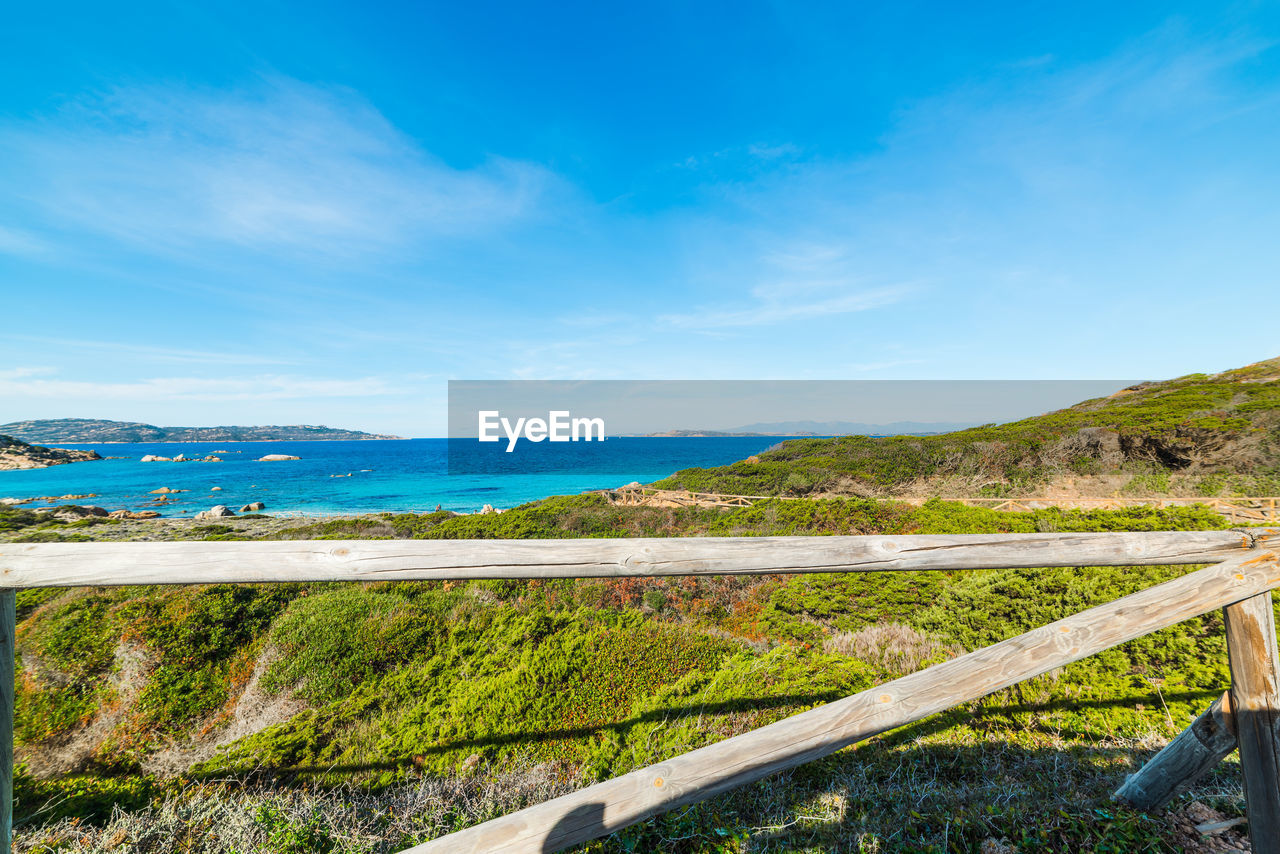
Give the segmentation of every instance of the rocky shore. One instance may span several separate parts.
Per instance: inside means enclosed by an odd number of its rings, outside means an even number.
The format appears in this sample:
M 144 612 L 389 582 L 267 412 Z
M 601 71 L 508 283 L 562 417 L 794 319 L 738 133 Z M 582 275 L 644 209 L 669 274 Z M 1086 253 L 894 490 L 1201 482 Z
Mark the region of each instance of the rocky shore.
M 33 509 L 0 506 L 0 542 L 83 541 L 162 541 L 207 539 L 211 534 L 251 538 L 289 538 L 292 531 L 311 531 L 318 525 L 343 520 L 375 517 L 356 514 L 325 516 L 295 516 L 277 517 L 259 514 L 210 517 L 203 514 L 195 518 L 164 517 L 153 511 L 108 511 L 104 508 L 90 505 L 61 505 L 56 507 Z
M 53 448 L 30 444 L 6 435 L 0 435 L 0 470 L 11 470 L 41 468 L 68 463 L 103 459 L 98 453 L 90 450 L 76 450 Z

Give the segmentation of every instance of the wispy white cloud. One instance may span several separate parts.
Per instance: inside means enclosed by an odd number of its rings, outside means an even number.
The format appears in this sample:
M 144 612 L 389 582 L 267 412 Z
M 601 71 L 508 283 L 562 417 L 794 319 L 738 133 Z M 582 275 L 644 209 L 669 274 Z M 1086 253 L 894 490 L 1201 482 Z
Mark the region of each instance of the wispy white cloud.
M 763 269 L 745 301 L 736 293 L 728 300 L 701 306 L 689 312 L 664 314 L 658 319 L 663 323 L 680 328 L 708 331 L 781 324 L 790 321 L 865 311 L 897 303 L 911 296 L 921 286 L 914 282 L 895 282 L 886 284 L 860 272 L 860 260 L 851 254 L 851 247 L 840 243 L 788 238 L 761 255 L 755 267 Z
M 377 397 L 401 393 L 399 389 L 377 376 L 338 380 L 286 375 L 263 375 L 237 378 L 159 377 L 126 382 L 98 382 L 83 380 L 43 379 L 26 376 L 13 377 L 0 375 L 0 398 L 56 399 L 80 405 L 90 402 L 111 401 L 266 401 L 300 399 Z
M 173 348 L 114 341 L 101 341 L 15 334 L 0 335 L 0 340 L 7 340 L 32 343 L 59 350 L 85 351 L 104 354 L 138 356 L 153 362 L 189 363 L 211 365 L 295 365 L 299 362 L 263 356 L 251 352 L 239 353 Z
M 859 312 L 897 303 L 909 296 L 915 288 L 909 285 L 901 285 L 844 291 L 815 298 L 813 283 L 781 283 L 753 288 L 754 304 L 742 308 L 731 306 L 704 306 L 691 313 L 666 315 L 660 320 L 678 327 L 703 330 L 772 325 L 790 321 Z
M 56 369 L 48 366 L 19 366 L 11 368 L 0 370 L 0 380 L 17 380 L 31 377 L 49 375 L 56 373 Z
M 801 157 L 803 150 L 795 144 L 790 142 L 767 143 L 762 141 L 748 144 L 729 147 L 703 154 L 690 155 L 675 165 L 679 168 L 695 170 L 711 167 L 734 168 L 746 165 L 777 165 L 783 162 L 795 160 Z
M 4 226 L 0 226 L 0 253 L 16 255 L 31 255 L 43 253 L 48 249 L 46 242 L 35 235 L 27 231 Z
M 867 373 L 876 372 L 893 368 L 911 365 L 923 364 L 926 360 L 919 358 L 906 358 L 849 364 L 844 366 L 846 370 L 859 373 Z
M 556 178 L 537 165 L 493 157 L 472 168 L 455 168 L 431 156 L 355 92 L 275 78 L 250 91 L 215 92 L 176 87 L 122 87 L 99 98 L 71 103 L 54 115 L 0 127 L 0 146 L 7 151 L 8 168 L 0 167 L 10 194 L 23 197 L 57 228 L 84 229 L 150 249 L 181 250 L 220 244 L 260 250 L 314 253 L 326 256 L 385 248 L 435 238 L 479 233 L 530 215 Z
M 627 322 L 632 318 L 628 315 L 619 311 L 602 311 L 594 309 L 589 309 L 582 311 L 564 315 L 556 319 L 560 324 L 571 327 L 585 327 L 596 328 L 610 326 Z
M 778 144 L 756 143 L 747 146 L 747 153 L 756 158 L 763 160 L 773 160 L 798 156 L 802 152 L 798 145 L 788 142 Z

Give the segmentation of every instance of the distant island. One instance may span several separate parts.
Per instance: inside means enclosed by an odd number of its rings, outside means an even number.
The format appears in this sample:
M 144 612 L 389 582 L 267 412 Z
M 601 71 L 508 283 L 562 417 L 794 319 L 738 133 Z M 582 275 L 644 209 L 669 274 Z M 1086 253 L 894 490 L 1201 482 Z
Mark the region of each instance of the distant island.
M 302 440 L 373 440 L 398 439 L 402 437 L 311 425 L 294 425 L 191 427 L 163 427 L 144 423 L 91 419 L 44 419 L 16 422 L 0 425 L 0 434 L 31 442 L 106 443 L 167 442 L 297 441 Z

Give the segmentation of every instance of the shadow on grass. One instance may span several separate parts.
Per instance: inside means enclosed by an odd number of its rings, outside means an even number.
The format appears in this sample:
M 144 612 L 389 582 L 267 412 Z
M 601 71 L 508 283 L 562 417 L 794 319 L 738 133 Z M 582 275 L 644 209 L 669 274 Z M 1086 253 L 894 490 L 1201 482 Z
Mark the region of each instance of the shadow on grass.
M 614 732 L 624 736 L 638 724 L 675 718 L 792 708 L 798 709 L 840 699 L 838 691 L 806 694 L 792 694 L 759 699 L 744 699 L 651 710 L 622 721 L 546 730 L 497 733 L 453 740 L 420 748 L 413 755 L 376 762 L 277 766 L 263 764 L 240 772 L 251 776 L 286 778 L 410 769 L 419 765 L 424 757 L 467 749 L 476 751 L 522 744 L 534 744 L 582 738 L 606 732 Z M 1133 697 L 1086 700 L 1056 699 L 1042 703 L 1021 703 L 984 707 L 972 712 L 960 706 L 874 737 L 888 744 L 893 745 L 936 734 L 962 723 L 980 723 L 1012 715 L 1090 708 L 1103 709 L 1145 704 L 1150 708 L 1161 708 L 1161 704 L 1187 702 L 1209 704 L 1219 693 L 1212 691 L 1188 691 L 1161 695 L 1154 693 Z M 1088 741 L 1097 737 L 1095 732 L 1037 724 L 1028 728 L 1063 739 Z M 226 777 L 224 772 L 188 776 L 197 780 Z
M 1230 817 L 1240 815 L 1243 804 L 1238 764 L 1222 763 L 1165 811 L 1144 813 L 1110 801 L 1113 791 L 1148 758 L 1148 751 L 1083 743 L 1031 747 L 1008 742 L 956 744 L 893 744 L 876 740 L 788 771 L 777 773 L 714 798 L 663 814 L 621 831 L 589 850 L 596 854 L 659 850 L 685 854 L 719 851 L 723 835 L 750 832 L 750 851 L 760 854 L 800 851 L 853 852 L 874 851 L 886 854 L 1009 851 L 1066 853 L 1137 852 L 1172 854 L 1186 850 L 1175 826 L 1189 800 L 1201 800 Z M 1248 831 L 1237 826 L 1224 835 L 1238 842 Z M 1007 847 L 988 842 L 1005 840 Z
M 896 743 L 875 738 L 858 746 L 624 829 L 591 851 L 605 854 L 640 851 L 703 852 L 719 850 L 725 835 L 751 831 L 751 851 L 763 853 L 801 850 L 844 851 L 979 851 L 982 840 L 1036 833 L 1024 839 L 1027 851 L 1177 851 L 1168 841 L 1172 821 L 1111 805 L 1110 795 L 1147 757 L 1147 751 L 1082 742 L 1024 744 L 1001 740 L 946 744 Z M 138 798 L 122 797 L 122 790 L 104 780 L 92 787 L 20 786 L 19 822 L 27 826 L 39 805 L 31 797 L 57 802 L 57 817 L 80 817 L 95 825 L 107 821 L 113 801 L 132 811 L 143 809 L 150 798 L 169 794 L 182 798 L 181 788 L 137 792 Z M 605 829 L 603 809 L 593 802 L 551 820 L 541 851 L 557 850 L 562 842 L 601 835 Z M 1238 815 L 1239 771 L 1234 762 L 1220 766 L 1192 795 Z M 279 780 L 248 774 L 222 778 L 232 786 L 264 784 L 260 791 L 267 796 Z M 459 803 L 440 807 L 447 814 L 475 814 L 472 791 L 458 793 Z M 492 815 L 526 806 L 516 797 L 478 811 Z M 394 768 L 398 763 L 373 763 L 360 768 Z M 386 795 L 388 804 L 396 804 L 394 790 Z M 881 841 L 861 848 L 863 838 Z M 51 819 L 48 810 L 35 823 Z

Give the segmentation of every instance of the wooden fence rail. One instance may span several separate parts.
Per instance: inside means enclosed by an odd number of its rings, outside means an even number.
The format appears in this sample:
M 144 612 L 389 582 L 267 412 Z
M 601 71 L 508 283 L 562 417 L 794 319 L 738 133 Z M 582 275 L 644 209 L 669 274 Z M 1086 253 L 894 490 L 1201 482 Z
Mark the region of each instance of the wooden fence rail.
M 41 544 L 0 544 L 0 587 L 221 583 L 613 577 L 791 573 L 1204 563 L 1218 561 L 1276 535 L 1268 531 L 1180 531 L 1174 532 L 662 538 L 542 540 L 389 540 L 45 543 Z
M 1226 616 L 1233 685 L 1228 714 L 1239 741 L 1254 852 L 1280 854 L 1280 673 L 1269 591 L 1280 585 L 1280 530 L 1174 532 L 504 541 L 323 541 L 0 544 L 0 850 L 9 851 L 11 818 L 14 610 L 15 588 L 40 586 L 270 582 L 606 577 L 908 570 L 951 570 L 1014 567 L 1213 564 L 1194 572 L 824 706 L 408 850 L 412 852 L 549 852 L 603 835 L 676 806 L 699 800 L 831 753 L 853 743 L 991 693 L 1124 642 L 1222 607 Z M 1203 769 L 1212 763 L 1201 755 L 1196 762 L 1161 766 Z

